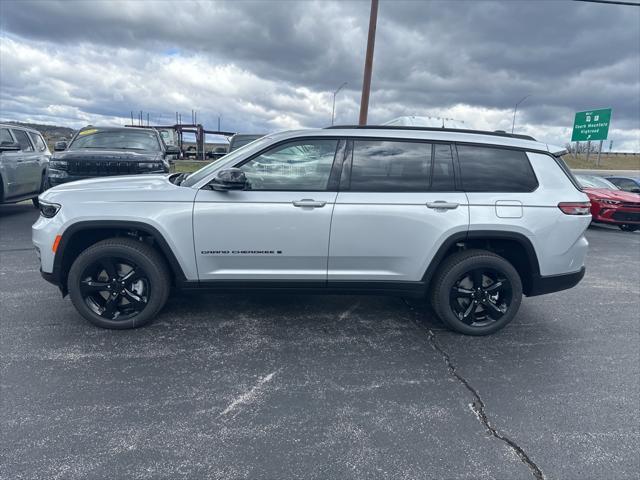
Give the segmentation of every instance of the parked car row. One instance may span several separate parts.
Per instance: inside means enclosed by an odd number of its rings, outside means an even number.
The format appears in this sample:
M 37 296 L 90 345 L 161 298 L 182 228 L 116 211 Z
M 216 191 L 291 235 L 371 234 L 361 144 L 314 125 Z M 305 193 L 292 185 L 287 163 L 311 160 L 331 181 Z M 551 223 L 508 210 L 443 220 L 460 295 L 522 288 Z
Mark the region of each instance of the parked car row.
M 0 129 L 0 202 L 16 202 L 31 199 L 37 207 L 38 195 L 50 186 L 87 178 L 120 175 L 169 173 L 169 160 L 181 153 L 177 146 L 166 143 L 157 129 L 122 127 L 100 127 L 88 126 L 78 131 L 70 141 L 56 142 L 53 156 L 39 131 L 20 126 L 1 124 Z M 634 231 L 640 229 L 640 178 L 617 175 L 605 177 L 590 175 L 576 175 L 577 180 L 591 201 L 592 222 L 614 225 L 625 231 Z M 264 136 L 260 134 L 235 134 L 230 139 L 229 152 L 232 152 Z M 216 160 L 226 155 L 226 148 L 208 153 L 208 158 Z

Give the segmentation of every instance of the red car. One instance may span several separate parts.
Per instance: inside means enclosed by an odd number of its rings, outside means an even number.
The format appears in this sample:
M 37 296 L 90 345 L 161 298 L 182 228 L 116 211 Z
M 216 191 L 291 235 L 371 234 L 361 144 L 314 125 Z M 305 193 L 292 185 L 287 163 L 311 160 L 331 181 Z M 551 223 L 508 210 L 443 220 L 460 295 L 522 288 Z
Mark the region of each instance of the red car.
M 618 189 L 615 185 L 603 178 L 589 175 L 575 175 L 578 181 L 589 198 L 591 202 L 591 206 L 592 222 L 605 223 L 619 226 L 619 228 L 625 231 L 634 231 L 640 229 L 640 195 Z

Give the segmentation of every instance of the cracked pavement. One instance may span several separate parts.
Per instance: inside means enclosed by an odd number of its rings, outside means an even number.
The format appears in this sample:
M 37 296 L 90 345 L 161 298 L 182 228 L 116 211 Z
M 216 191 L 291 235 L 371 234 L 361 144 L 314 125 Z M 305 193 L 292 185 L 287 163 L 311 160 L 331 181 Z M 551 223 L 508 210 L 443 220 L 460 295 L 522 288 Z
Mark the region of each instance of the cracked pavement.
M 63 478 L 243 478 L 536 479 L 636 479 L 640 471 L 639 369 L 640 269 L 640 235 L 597 226 L 587 231 L 591 246 L 585 280 L 573 290 L 524 300 L 519 315 L 505 330 L 487 338 L 466 337 L 446 331 L 418 302 L 389 297 L 195 294 L 174 295 L 154 325 L 134 331 L 104 331 L 85 323 L 55 288 L 40 279 L 35 253 L 30 249 L 30 226 L 38 213 L 28 204 L 0 206 L 0 408 L 2 448 L 0 479 Z

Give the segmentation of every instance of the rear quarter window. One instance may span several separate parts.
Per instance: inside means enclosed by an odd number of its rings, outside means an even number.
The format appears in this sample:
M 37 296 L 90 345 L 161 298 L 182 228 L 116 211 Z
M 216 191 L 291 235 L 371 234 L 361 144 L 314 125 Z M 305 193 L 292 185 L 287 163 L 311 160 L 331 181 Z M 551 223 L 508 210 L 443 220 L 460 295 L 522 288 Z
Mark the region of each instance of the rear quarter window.
M 461 182 L 464 190 L 470 192 L 532 192 L 537 188 L 538 183 L 525 151 L 478 146 L 458 145 L 457 150 L 461 173 Z

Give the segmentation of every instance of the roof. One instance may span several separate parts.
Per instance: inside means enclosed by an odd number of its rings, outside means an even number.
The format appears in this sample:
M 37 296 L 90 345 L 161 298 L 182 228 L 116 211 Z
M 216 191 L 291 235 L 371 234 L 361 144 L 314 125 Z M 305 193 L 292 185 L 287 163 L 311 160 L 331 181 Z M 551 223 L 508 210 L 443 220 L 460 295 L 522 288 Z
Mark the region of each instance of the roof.
M 0 128 L 9 128 L 26 130 L 27 131 L 36 133 L 40 133 L 38 130 L 33 128 L 22 125 L 14 124 L 6 124 L 0 123 Z
M 361 127 L 347 126 L 337 126 L 329 128 L 287 131 L 268 135 L 268 137 L 282 139 L 293 138 L 303 136 L 342 136 L 368 138 L 380 138 L 417 139 L 429 141 L 456 142 L 474 143 L 510 147 L 530 150 L 547 151 L 554 154 L 560 154 L 565 151 L 564 147 L 553 146 L 536 140 L 531 137 L 520 135 L 514 135 L 498 132 L 487 132 L 483 131 L 440 128 L 372 126 Z

